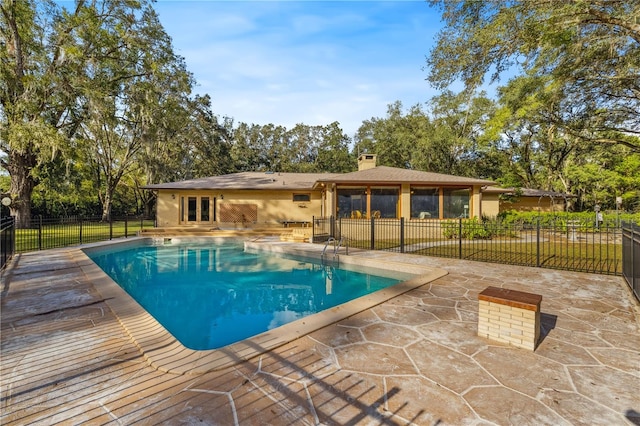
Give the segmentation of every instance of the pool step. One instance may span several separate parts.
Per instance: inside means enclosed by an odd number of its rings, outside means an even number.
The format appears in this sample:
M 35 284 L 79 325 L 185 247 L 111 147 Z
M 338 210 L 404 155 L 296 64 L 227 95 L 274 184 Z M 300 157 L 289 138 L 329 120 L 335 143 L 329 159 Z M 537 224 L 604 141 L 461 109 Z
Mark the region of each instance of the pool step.
M 312 234 L 312 228 L 290 228 L 292 232 L 280 232 L 280 241 L 301 242 L 307 242 L 311 240 Z
M 149 237 L 191 236 L 237 236 L 241 237 L 248 236 L 263 236 L 267 235 L 280 236 L 281 239 L 286 238 L 291 238 L 296 241 L 301 241 L 309 236 L 303 237 L 299 232 L 295 232 L 296 236 L 294 238 L 294 231 L 301 228 L 292 228 L 286 229 L 280 228 L 257 228 L 235 229 L 220 229 L 216 227 L 167 227 L 165 228 L 159 228 L 145 229 L 139 232 L 138 236 Z

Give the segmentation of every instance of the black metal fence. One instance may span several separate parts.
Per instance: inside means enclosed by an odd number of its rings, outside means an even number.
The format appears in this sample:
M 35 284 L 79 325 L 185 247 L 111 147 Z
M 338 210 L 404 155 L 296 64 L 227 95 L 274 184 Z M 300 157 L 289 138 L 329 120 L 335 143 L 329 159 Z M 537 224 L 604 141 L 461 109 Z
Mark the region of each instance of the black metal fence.
M 142 229 L 154 226 L 154 221 L 138 217 L 131 217 L 113 218 L 109 221 L 102 221 L 100 216 L 92 217 L 83 217 L 75 216 L 67 217 L 47 218 L 40 216 L 32 217 L 30 228 L 15 230 L 15 252 L 24 252 L 63 247 L 94 242 L 110 240 L 116 238 L 134 236 Z
M 640 301 L 640 227 L 634 224 L 624 224 L 622 227 L 623 263 L 622 274 L 628 284 L 632 290 L 636 298 Z
M 568 220 L 560 220 L 542 223 L 502 223 L 498 221 L 480 221 L 476 219 L 460 219 L 440 221 L 429 220 L 381 219 L 337 219 L 332 218 L 314 218 L 313 241 L 321 241 L 329 237 L 346 240 L 349 247 L 446 257 L 500 263 L 607 274 L 622 275 L 622 228 L 605 226 Z
M 0 270 L 3 270 L 15 252 L 15 235 L 14 218 L 9 216 L 0 218 Z

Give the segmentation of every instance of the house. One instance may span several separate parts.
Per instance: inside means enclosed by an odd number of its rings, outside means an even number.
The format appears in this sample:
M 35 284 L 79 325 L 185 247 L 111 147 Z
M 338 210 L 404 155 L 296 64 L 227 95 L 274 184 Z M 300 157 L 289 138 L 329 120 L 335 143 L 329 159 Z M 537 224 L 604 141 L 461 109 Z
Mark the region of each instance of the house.
M 572 194 L 535 189 L 523 188 L 518 189 L 514 188 L 506 188 L 490 187 L 483 190 L 483 201 L 489 201 L 492 207 L 498 206 L 498 211 L 490 213 L 484 212 L 489 216 L 494 216 L 498 213 L 511 210 L 518 211 L 559 212 L 566 211 L 569 206 L 570 200 L 576 197 Z
M 358 171 L 347 173 L 316 173 L 244 172 L 177 182 L 149 185 L 144 188 L 157 192 L 157 223 L 159 227 L 192 226 L 241 227 L 268 226 L 304 226 L 310 223 L 314 217 L 333 217 L 355 219 L 372 218 L 403 218 L 411 220 L 433 220 L 482 216 L 484 208 L 498 212 L 497 198 L 492 205 L 483 202 L 483 190 L 496 183 L 487 180 L 381 166 L 376 166 L 376 155 L 363 153 L 358 160 Z

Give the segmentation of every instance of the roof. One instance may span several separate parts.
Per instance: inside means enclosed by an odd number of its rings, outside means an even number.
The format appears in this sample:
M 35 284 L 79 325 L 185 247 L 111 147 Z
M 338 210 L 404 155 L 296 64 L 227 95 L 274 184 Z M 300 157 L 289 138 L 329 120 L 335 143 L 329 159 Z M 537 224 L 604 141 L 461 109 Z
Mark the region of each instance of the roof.
M 522 196 L 535 197 L 541 197 L 564 198 L 575 198 L 576 196 L 572 194 L 552 191 L 542 190 L 536 189 L 522 188 L 521 190 Z
M 230 189 L 254 190 L 263 189 L 311 190 L 317 181 L 331 178 L 335 174 L 325 173 L 288 173 L 266 172 L 242 172 L 231 174 L 166 183 L 147 185 L 142 188 L 153 190 L 165 189 L 178 190 L 187 189 L 191 190 Z
M 492 187 L 483 188 L 482 193 L 487 194 L 514 194 L 515 190 L 514 188 L 503 188 L 494 186 Z
M 540 197 L 563 198 L 575 198 L 576 196 L 572 194 L 545 190 L 526 188 L 508 188 L 491 187 L 482 191 L 485 193 L 494 193 L 512 195 L 517 195 L 527 197 Z
M 290 173 L 268 172 L 244 172 L 175 182 L 147 185 L 142 188 L 153 190 L 165 189 L 174 190 L 198 190 L 227 189 L 258 190 L 262 189 L 311 190 L 319 183 L 361 183 L 405 183 L 441 185 L 445 184 L 456 185 L 495 185 L 495 182 L 479 179 L 436 173 L 382 166 L 349 173 Z
M 436 173 L 382 166 L 378 166 L 369 169 L 343 174 L 336 174 L 323 180 L 323 182 L 336 183 L 408 183 L 435 184 L 439 185 L 446 184 L 473 185 L 496 185 L 493 181 Z

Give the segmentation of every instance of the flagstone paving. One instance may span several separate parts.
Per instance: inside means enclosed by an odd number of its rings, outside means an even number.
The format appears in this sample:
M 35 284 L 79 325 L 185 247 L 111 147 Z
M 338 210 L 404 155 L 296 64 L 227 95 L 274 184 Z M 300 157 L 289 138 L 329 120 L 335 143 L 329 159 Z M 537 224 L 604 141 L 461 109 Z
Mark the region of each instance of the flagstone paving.
M 73 248 L 17 255 L 2 277 L 1 322 L 1 425 L 60 424 L 370 425 L 611 424 L 640 425 L 640 308 L 621 277 L 617 277 L 379 252 L 351 251 L 352 256 L 444 268 L 448 275 L 235 366 L 200 374 L 171 374 L 153 368 L 102 297 L 92 278 L 84 274 L 75 260 Z M 542 294 L 542 340 L 534 352 L 495 343 L 477 336 L 477 294 L 489 285 Z M 268 242 L 293 250 L 322 250 L 318 245 Z

